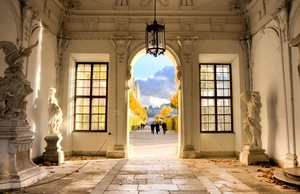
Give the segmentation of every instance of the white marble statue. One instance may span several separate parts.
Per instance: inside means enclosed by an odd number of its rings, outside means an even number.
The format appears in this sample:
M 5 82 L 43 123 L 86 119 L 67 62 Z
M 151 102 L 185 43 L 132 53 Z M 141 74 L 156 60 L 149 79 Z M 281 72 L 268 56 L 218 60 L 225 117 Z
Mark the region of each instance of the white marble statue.
M 39 42 L 27 48 L 22 47 L 18 48 L 14 43 L 7 41 L 0 41 L 0 49 L 2 49 L 5 54 L 5 61 L 9 67 L 4 71 L 4 78 L 0 77 L 0 126 L 26 126 L 29 124 L 26 120 L 26 104 L 25 97 L 34 91 L 30 88 L 30 83 L 26 79 L 22 71 L 24 59 L 28 57 L 31 53 L 31 51 Z
M 260 120 L 261 122 L 260 115 L 260 108 L 262 107 L 261 100 L 259 92 L 245 92 L 241 94 L 241 99 L 246 103 L 247 107 L 247 112 L 243 119 L 244 129 L 247 139 L 247 143 L 244 145 L 249 145 L 251 149 L 252 148 L 256 148 L 260 149 L 262 148 L 261 135 L 261 129 Z
M 62 118 L 63 114 L 61 109 L 58 104 L 57 100 L 55 96 L 56 90 L 55 88 L 51 88 L 49 89 L 48 104 L 49 104 L 48 109 L 49 116 L 48 123 L 48 133 L 53 134 L 59 135 L 61 134 L 59 130 L 63 119 Z

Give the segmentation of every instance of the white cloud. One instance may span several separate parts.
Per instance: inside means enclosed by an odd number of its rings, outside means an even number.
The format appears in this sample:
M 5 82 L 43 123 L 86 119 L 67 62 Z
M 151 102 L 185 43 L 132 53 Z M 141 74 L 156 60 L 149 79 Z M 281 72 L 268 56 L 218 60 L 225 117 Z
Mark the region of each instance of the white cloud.
M 141 103 L 143 107 L 149 107 L 150 105 L 154 107 L 159 107 L 163 104 L 166 103 L 170 103 L 168 99 L 156 97 L 154 96 L 145 96 L 141 95 Z

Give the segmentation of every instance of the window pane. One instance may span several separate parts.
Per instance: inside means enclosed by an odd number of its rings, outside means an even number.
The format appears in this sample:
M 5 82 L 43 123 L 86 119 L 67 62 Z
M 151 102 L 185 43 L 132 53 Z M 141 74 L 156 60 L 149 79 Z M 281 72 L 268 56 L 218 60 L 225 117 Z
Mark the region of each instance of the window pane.
M 215 131 L 216 129 L 215 130 L 215 125 L 213 124 L 209 124 L 209 129 L 207 130 L 211 131 Z
M 232 127 L 231 122 L 232 122 L 231 99 L 231 79 L 230 64 L 200 64 L 200 74 L 199 78 L 200 88 L 199 93 L 200 91 L 201 107 L 201 131 L 221 131 L 232 131 Z
M 204 131 L 208 131 L 208 124 L 207 123 L 203 123 L 202 126 L 201 130 L 202 129 Z
M 75 84 L 76 82 L 75 103 L 75 130 L 105 130 L 106 123 L 106 104 L 107 82 L 107 63 L 101 64 L 97 63 L 83 64 L 78 63 L 76 71 L 76 77 Z M 84 96 L 84 98 L 81 97 Z

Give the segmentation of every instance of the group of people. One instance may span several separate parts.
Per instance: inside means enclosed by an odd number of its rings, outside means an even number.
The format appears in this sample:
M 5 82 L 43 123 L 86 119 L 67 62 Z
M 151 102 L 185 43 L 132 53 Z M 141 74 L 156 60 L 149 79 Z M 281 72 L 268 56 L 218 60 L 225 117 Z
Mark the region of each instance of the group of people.
M 158 122 L 154 122 L 150 125 L 151 129 L 151 134 L 154 134 L 154 129 L 156 132 L 157 135 L 160 130 L 160 126 Z M 166 122 L 165 124 L 163 121 L 162 126 L 164 135 L 165 134 L 167 130 Z

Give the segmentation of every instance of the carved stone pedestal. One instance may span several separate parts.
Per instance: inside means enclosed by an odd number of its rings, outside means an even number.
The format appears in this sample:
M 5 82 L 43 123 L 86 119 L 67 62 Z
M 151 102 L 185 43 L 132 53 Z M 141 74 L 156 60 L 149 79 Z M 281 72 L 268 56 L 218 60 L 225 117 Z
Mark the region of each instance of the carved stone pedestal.
M 253 165 L 263 163 L 269 163 L 269 158 L 267 154 L 265 154 L 265 150 L 264 149 L 254 148 L 249 148 L 251 147 L 247 145 L 245 146 L 244 146 L 243 150 L 240 154 L 240 162 L 243 164 L 249 165 Z
M 44 138 L 47 143 L 47 145 L 45 148 L 46 151 L 43 154 L 43 159 L 44 161 L 48 161 L 54 163 L 60 164 L 64 162 L 64 153 L 61 149 L 61 145 L 60 144 L 62 140 L 63 139 L 61 135 L 50 135 L 52 136 L 47 136 Z
M 186 146 L 182 147 L 179 154 L 180 158 L 196 158 L 196 153 L 193 145 L 184 145 Z
M 47 176 L 47 171 L 43 168 L 36 165 L 32 162 L 31 155 L 31 150 L 33 146 L 34 132 L 30 131 L 30 127 L 0 127 L 0 189 L 5 189 L 18 188 L 28 186 L 35 183 L 39 180 Z

